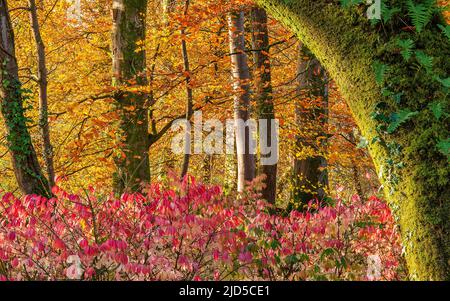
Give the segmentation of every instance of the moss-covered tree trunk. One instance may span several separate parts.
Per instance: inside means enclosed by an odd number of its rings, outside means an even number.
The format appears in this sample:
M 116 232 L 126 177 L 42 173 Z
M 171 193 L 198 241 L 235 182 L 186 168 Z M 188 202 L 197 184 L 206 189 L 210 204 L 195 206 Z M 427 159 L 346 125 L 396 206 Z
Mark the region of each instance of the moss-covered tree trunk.
M 400 9 L 386 26 L 371 26 L 365 14 L 366 7 L 356 6 L 349 9 L 342 8 L 338 1 L 314 0 L 257 0 L 268 12 L 292 29 L 314 54 L 334 79 L 347 102 L 362 133 L 369 143 L 368 147 L 383 184 L 387 199 L 400 227 L 410 278 L 424 280 L 450 280 L 450 177 L 447 157 L 448 145 L 449 130 L 444 118 L 432 113 L 431 107 L 448 107 L 448 100 L 442 92 L 442 85 L 436 79 L 448 78 L 450 66 L 450 43 L 435 23 L 444 23 L 439 17 L 435 17 L 423 29 L 406 25 L 416 25 L 409 16 L 406 1 L 382 1 L 390 8 L 396 7 Z M 411 39 L 420 52 L 405 60 L 395 42 L 395 38 Z M 391 123 L 403 120 L 403 124 L 394 131 L 384 128 L 378 110 L 388 110 Z M 395 97 L 386 97 L 389 93 L 385 88 L 383 97 L 379 83 L 383 73 L 387 75 L 388 87 Z M 428 73 L 427 63 L 422 54 L 432 57 L 433 70 Z M 375 64 L 386 72 L 385 65 L 390 65 L 389 72 L 373 73 Z M 417 112 L 409 120 L 404 120 L 405 112 Z
M 145 40 L 147 0 L 113 0 L 113 36 L 112 40 L 113 58 L 113 84 L 117 89 L 115 97 L 117 109 L 120 115 L 119 146 L 119 154 L 115 160 L 117 168 L 114 178 L 114 189 L 118 194 L 126 190 L 133 191 L 139 190 L 141 184 L 150 182 L 150 172 L 148 152 L 150 144 L 148 137 L 148 98 L 144 87 L 147 83 L 145 51 L 143 44 Z
M 33 144 L 26 124 L 27 120 L 24 115 L 25 111 L 23 106 L 24 96 L 24 91 L 19 80 L 18 71 L 18 67 L 15 55 L 15 46 L 14 35 L 8 11 L 8 8 L 5 0 L 0 0 L 0 100 L 1 110 L 4 120 L 7 133 L 8 148 L 12 158 L 12 162 L 16 179 L 20 190 L 25 194 L 36 194 L 44 196 L 49 196 L 50 194 L 47 181 L 41 170 Z

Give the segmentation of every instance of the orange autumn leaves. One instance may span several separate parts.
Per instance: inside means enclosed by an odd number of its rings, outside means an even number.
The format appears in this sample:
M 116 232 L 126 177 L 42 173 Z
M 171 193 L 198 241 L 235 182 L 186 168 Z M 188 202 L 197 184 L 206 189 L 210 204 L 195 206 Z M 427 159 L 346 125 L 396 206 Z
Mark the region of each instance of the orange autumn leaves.
M 82 1 L 81 21 L 68 18 L 66 1 L 56 1 L 53 6 L 46 2 L 37 9 L 45 45 L 49 72 L 49 117 L 56 171 L 59 176 L 67 176 L 66 186 L 81 188 L 86 180 L 107 190 L 111 185 L 111 175 L 114 171 L 113 157 L 117 151 L 118 114 L 115 110 L 112 97 L 116 90 L 111 84 L 111 0 Z M 151 95 L 153 99 L 148 104 L 150 119 L 149 130 L 159 130 L 185 111 L 185 91 L 184 80 L 188 74 L 194 97 L 194 107 L 201 107 L 204 119 L 216 118 L 222 121 L 232 117 L 233 111 L 226 13 L 235 7 L 250 8 L 250 0 L 192 1 L 187 15 L 179 8 L 165 17 L 162 12 L 161 1 L 149 1 L 146 40 L 138 42 L 138 51 L 146 51 L 148 86 L 130 85 L 125 90 Z M 280 120 L 280 140 L 282 152 L 279 167 L 283 172 L 290 169 L 293 157 L 300 151 L 293 147 L 294 136 L 301 130 L 294 122 L 294 105 L 299 102 L 305 110 L 312 101 L 298 96 L 295 78 L 298 57 L 297 42 L 292 33 L 281 26 L 277 21 L 270 19 L 268 24 L 270 34 L 273 95 L 275 102 L 276 117 Z M 370 168 L 364 151 L 357 149 L 337 133 L 352 132 L 355 127 L 348 109 L 334 87 L 330 92 L 330 123 L 325 133 L 331 138 L 326 148 L 319 151 L 327 157 L 331 168 L 348 168 L 351 164 L 347 157 L 358 157 L 362 168 Z M 35 50 L 31 37 L 28 15 L 24 10 L 16 9 L 11 14 L 17 41 L 17 56 L 21 67 L 20 74 L 25 86 L 33 92 L 28 103 L 32 108 L 27 111 L 31 134 L 37 150 L 42 142 L 36 124 L 38 118 L 36 85 L 31 78 L 36 73 Z M 155 180 L 160 179 L 167 169 L 181 166 L 181 159 L 169 153 L 172 133 L 168 133 L 150 149 L 151 170 Z M 2 176 L 1 189 L 13 191 L 16 185 L 12 175 L 11 163 L 2 141 L 0 148 L 0 172 Z M 229 175 L 223 173 L 227 163 L 224 156 L 212 159 L 211 179 L 216 183 L 224 183 Z M 196 176 L 202 177 L 206 173 L 204 169 L 205 155 L 196 155 L 192 157 L 191 172 Z M 186 40 L 191 66 L 189 74 L 184 71 L 180 47 L 181 39 Z M 253 70 L 251 46 L 251 34 L 248 29 L 246 36 L 250 66 L 253 72 L 267 72 L 267 70 Z M 27 6 L 27 0 L 18 0 L 10 3 L 12 9 Z M 136 107 L 132 105 L 125 107 L 126 112 L 135 113 Z M 303 149 L 304 155 L 314 155 L 314 151 Z M 324 131 L 310 125 L 308 131 Z M 252 98 L 252 106 L 256 108 L 256 100 Z M 185 28 L 185 35 L 181 35 L 180 28 Z M 246 28 L 250 28 L 248 14 Z M 320 139 L 314 143 L 321 145 Z

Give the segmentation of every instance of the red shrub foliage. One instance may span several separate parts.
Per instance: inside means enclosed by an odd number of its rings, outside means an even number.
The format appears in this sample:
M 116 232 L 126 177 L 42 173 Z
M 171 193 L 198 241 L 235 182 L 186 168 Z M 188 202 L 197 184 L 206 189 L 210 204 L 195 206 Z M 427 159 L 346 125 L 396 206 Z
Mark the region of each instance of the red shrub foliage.
M 317 202 L 311 202 L 304 212 L 293 211 L 285 215 L 271 214 L 270 206 L 253 191 L 239 197 L 225 196 L 220 187 L 202 185 L 189 177 L 185 182 L 166 187 L 155 183 L 142 194 L 123 194 L 120 199 L 111 196 L 99 196 L 92 187 L 82 195 L 71 194 L 58 187 L 53 188 L 55 197 L 50 199 L 32 195 L 16 198 L 10 193 L 2 193 L 0 205 L 0 279 L 5 280 L 44 280 L 65 279 L 102 280 L 219 280 L 242 279 L 256 280 L 375 279 L 399 279 L 403 277 L 399 237 L 389 210 L 383 201 L 373 196 L 365 202 L 356 196 L 347 201 L 336 199 L 334 205 L 323 206 Z

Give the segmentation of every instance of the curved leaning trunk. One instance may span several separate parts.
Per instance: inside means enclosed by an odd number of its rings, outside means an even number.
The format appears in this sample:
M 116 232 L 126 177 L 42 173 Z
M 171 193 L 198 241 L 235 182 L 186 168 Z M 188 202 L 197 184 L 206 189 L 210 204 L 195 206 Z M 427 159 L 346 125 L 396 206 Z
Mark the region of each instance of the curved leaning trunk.
M 434 118 L 427 106 L 428 102 L 432 102 L 437 96 L 430 81 L 425 79 L 414 69 L 408 69 L 400 56 L 396 58 L 385 54 L 383 60 L 390 60 L 395 66 L 396 76 L 401 78 L 402 87 L 394 87 L 405 91 L 402 103 L 396 105 L 397 109 L 407 108 L 418 112 L 412 121 L 406 122 L 394 134 L 382 136 L 383 143 L 375 142 L 369 143 L 368 147 L 385 190 L 386 197 L 400 227 L 410 278 L 422 280 L 450 280 L 450 206 L 448 198 L 450 194 L 449 171 L 447 158 L 436 149 L 436 142 L 449 134 L 448 128 L 443 120 Z M 363 135 L 369 142 L 378 141 L 380 135 L 377 131 L 378 122 L 371 117 L 377 104 L 383 99 L 372 66 L 377 59 L 376 55 L 382 55 L 385 42 L 378 32 L 372 29 L 367 18 L 354 10 L 346 10 L 335 4 L 322 0 L 298 0 L 294 1 L 274 0 L 257 0 L 269 13 L 295 32 L 320 61 L 336 82 L 342 94 L 346 100 Z M 448 74 L 450 67 L 448 60 L 450 44 L 438 29 L 424 29 L 417 37 L 416 45 L 425 53 L 432 54 L 440 70 Z M 393 172 L 386 162 L 392 158 L 391 145 L 401 145 L 399 159 L 405 167 L 395 169 L 395 181 L 393 181 Z M 405 34 L 404 23 L 394 30 L 400 34 Z M 391 1 L 391 4 L 404 6 L 406 1 Z

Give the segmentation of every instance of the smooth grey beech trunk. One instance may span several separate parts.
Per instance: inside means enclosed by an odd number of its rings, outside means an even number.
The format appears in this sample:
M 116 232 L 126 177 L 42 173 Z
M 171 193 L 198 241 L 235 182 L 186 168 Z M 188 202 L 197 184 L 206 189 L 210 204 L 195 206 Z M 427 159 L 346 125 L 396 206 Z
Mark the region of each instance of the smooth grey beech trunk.
M 245 122 L 249 119 L 250 109 L 250 77 L 247 54 L 245 52 L 244 21 L 244 14 L 241 10 L 237 12 L 232 12 L 228 14 L 229 44 L 230 48 L 231 64 L 232 78 L 234 94 L 234 113 L 235 125 L 240 120 Z M 255 178 L 255 155 L 250 153 L 250 132 L 249 127 L 245 127 L 245 131 L 236 130 L 237 164 L 238 162 L 237 188 L 238 192 L 244 191 L 246 182 L 251 181 Z

